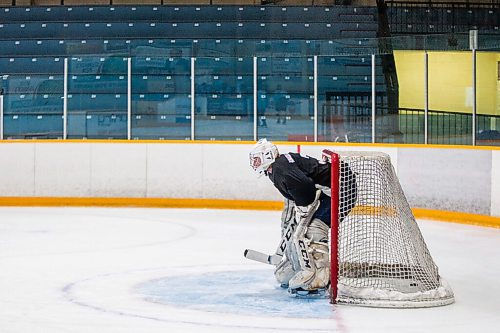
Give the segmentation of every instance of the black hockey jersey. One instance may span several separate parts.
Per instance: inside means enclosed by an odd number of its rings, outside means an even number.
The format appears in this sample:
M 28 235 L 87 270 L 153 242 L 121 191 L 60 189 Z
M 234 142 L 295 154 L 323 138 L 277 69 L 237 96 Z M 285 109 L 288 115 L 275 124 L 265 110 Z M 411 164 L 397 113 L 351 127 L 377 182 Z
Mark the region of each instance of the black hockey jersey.
M 318 184 L 323 186 L 330 187 L 331 183 L 331 168 L 329 163 L 321 162 L 314 158 L 294 153 L 289 153 L 278 156 L 272 166 L 268 171 L 268 175 L 270 179 L 283 196 L 294 201 L 297 206 L 306 206 L 312 203 L 315 199 L 316 189 L 315 185 Z

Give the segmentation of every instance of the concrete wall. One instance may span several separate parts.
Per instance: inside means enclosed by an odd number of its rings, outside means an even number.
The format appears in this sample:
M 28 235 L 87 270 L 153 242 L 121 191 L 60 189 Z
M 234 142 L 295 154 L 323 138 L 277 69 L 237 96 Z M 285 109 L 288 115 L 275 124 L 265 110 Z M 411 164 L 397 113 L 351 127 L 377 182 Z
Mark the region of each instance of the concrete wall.
M 0 197 L 91 197 L 190 198 L 281 201 L 279 193 L 265 177 L 257 178 L 249 166 L 248 154 L 253 143 L 126 142 L 89 142 L 81 141 L 57 142 L 5 141 L 0 143 Z M 437 147 L 385 145 L 381 146 L 306 144 L 300 146 L 301 153 L 320 158 L 322 149 L 370 151 L 382 151 L 390 155 L 410 205 L 414 207 L 500 216 L 500 149 L 441 148 Z M 277 143 L 281 152 L 297 151 L 298 145 L 287 143 Z

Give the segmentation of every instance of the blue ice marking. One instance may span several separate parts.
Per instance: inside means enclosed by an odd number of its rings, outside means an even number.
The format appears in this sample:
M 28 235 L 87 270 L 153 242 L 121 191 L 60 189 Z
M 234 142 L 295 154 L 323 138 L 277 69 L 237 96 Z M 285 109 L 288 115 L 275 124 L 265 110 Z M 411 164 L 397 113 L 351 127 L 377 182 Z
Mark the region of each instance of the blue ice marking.
M 332 318 L 333 310 L 327 298 L 315 298 L 307 299 L 290 296 L 286 289 L 280 288 L 269 270 L 251 270 L 249 271 L 227 271 L 206 273 L 202 274 L 167 277 L 143 282 L 135 287 L 135 292 L 144 296 L 147 300 L 157 303 L 204 311 L 230 313 L 241 315 L 270 316 L 310 318 Z

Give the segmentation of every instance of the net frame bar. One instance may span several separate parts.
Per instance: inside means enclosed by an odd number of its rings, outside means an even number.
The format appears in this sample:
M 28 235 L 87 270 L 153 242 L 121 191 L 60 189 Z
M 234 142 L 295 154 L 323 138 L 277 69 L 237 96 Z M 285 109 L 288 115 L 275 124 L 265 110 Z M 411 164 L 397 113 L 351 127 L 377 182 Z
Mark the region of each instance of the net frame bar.
M 324 160 L 330 161 L 331 165 L 331 217 L 330 240 L 330 304 L 337 304 L 338 282 L 339 265 L 338 260 L 338 243 L 339 221 L 339 194 L 340 188 L 339 184 L 340 174 L 340 159 L 339 155 L 325 148 L 322 152 Z

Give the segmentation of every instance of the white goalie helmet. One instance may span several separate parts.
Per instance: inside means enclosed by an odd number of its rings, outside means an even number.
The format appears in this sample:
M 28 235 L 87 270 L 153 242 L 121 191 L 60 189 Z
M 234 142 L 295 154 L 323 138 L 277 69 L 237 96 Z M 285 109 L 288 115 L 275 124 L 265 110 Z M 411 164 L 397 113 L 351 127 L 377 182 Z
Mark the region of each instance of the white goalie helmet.
M 250 164 L 253 169 L 260 175 L 266 174 L 266 172 L 269 167 L 275 160 L 279 156 L 278 148 L 271 142 L 266 139 L 260 139 L 254 146 L 250 152 L 249 156 L 250 160 Z

